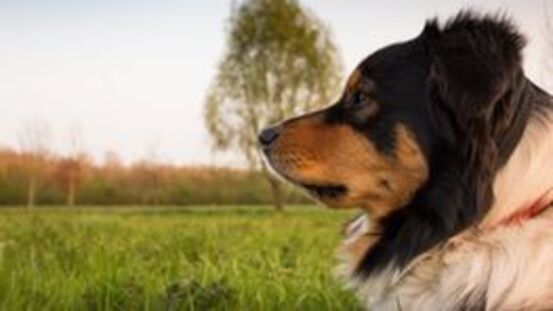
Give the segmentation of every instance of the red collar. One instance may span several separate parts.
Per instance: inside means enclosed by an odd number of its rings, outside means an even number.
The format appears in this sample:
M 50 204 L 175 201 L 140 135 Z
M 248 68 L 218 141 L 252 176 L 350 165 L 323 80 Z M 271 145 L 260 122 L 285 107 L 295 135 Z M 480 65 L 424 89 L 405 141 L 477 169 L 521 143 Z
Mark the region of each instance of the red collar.
M 525 221 L 536 217 L 546 210 L 553 202 L 553 188 L 551 188 L 542 196 L 532 203 L 520 209 L 515 213 L 500 221 L 496 226 L 504 226 L 508 225 L 519 224 Z

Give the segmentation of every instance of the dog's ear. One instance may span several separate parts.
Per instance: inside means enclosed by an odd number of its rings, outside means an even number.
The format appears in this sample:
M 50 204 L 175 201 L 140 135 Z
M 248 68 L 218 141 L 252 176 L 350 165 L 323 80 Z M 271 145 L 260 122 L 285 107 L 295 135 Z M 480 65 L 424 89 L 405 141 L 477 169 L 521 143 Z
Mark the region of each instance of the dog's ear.
M 427 22 L 421 38 L 428 49 L 430 57 L 429 85 L 437 99 L 441 109 L 445 109 L 454 117 L 461 127 L 474 118 L 486 118 L 491 116 L 497 103 L 504 97 L 521 71 L 521 50 L 525 43 L 525 39 L 516 31 L 514 26 L 505 18 L 483 17 L 476 17 L 471 13 L 463 12 L 440 28 L 435 20 Z
M 457 162 L 454 166 L 463 171 L 461 175 L 470 189 L 476 193 L 476 208 L 480 210 L 488 207 L 493 199 L 492 188 L 492 181 L 503 160 L 500 150 L 505 148 L 504 137 L 516 136 L 510 128 L 522 101 L 519 99 L 524 79 L 521 63 L 521 50 L 526 42 L 509 20 L 503 17 L 477 16 L 468 12 L 462 12 L 441 28 L 433 21 L 428 22 L 422 35 L 430 57 L 430 67 L 428 81 L 430 96 L 430 109 L 435 115 L 436 131 L 442 134 L 442 139 L 453 146 Z

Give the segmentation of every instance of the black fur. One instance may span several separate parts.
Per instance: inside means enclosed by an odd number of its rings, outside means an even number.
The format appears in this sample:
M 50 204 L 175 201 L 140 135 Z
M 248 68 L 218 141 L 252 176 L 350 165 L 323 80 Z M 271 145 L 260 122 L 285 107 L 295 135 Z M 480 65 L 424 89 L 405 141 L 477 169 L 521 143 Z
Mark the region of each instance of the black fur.
M 399 121 L 406 124 L 414 133 L 427 158 L 429 166 L 429 179 L 409 203 L 381 220 L 382 236 L 363 258 L 357 269 L 357 275 L 364 277 L 391 265 L 400 268 L 405 267 L 412 259 L 480 220 L 493 202 L 492 183 L 498 170 L 504 165 L 518 143 L 540 93 L 524 76 L 521 66 L 521 51 L 525 41 L 506 18 L 482 17 L 464 11 L 441 28 L 436 21 L 429 21 L 421 35 L 414 40 L 386 48 L 375 53 L 361 64 L 363 76 L 374 81 L 376 86 L 373 97 L 383 105 L 377 116 L 363 124 L 352 125 L 373 141 L 382 152 L 390 154 L 395 145 L 392 130 Z M 338 105 L 327 110 L 327 120 L 334 122 L 347 122 L 347 112 Z

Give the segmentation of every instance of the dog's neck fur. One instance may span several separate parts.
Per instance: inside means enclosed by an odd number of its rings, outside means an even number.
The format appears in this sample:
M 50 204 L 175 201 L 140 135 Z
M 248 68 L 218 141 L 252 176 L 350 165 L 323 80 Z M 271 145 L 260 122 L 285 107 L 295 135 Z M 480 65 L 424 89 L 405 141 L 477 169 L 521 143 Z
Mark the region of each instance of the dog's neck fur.
M 539 114 L 535 112 L 531 116 L 522 138 L 506 165 L 498 174 L 494 183 L 495 201 L 482 223 L 483 229 L 508 223 L 512 220 L 531 217 L 537 214 L 553 201 L 553 110 Z

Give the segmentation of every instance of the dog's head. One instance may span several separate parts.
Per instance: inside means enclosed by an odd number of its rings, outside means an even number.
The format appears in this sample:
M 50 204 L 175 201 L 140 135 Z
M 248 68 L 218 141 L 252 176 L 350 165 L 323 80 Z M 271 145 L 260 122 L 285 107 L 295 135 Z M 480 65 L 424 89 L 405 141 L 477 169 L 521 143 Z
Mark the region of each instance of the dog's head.
M 400 52 L 402 48 L 394 47 L 365 62 L 351 75 L 341 98 L 337 103 L 329 108 L 286 121 L 276 127 L 265 130 L 260 137 L 268 159 L 276 171 L 291 181 L 304 187 L 318 199 L 331 207 L 362 207 L 381 213 L 386 209 L 398 206 L 406 202 L 428 177 L 428 164 L 421 145 L 415 132 L 417 127 L 426 126 L 419 119 L 424 116 L 423 105 L 414 101 L 413 96 L 419 96 L 423 94 L 409 94 L 410 90 L 402 84 L 407 83 L 401 75 L 412 68 L 402 68 Z
M 259 138 L 268 161 L 277 172 L 292 182 L 305 188 L 321 201 L 332 207 L 361 207 L 376 217 L 381 225 L 381 239 L 361 264 L 369 271 L 392 260 L 403 266 L 416 255 L 474 223 L 480 218 L 493 201 L 493 180 L 518 143 L 528 118 L 527 81 L 521 68 L 521 50 L 525 41 L 505 18 L 479 17 L 466 12 L 460 14 L 441 28 L 436 21 L 429 21 L 418 38 L 381 49 L 364 60 L 350 76 L 339 100 L 328 108 L 291 119 L 263 131 Z
M 475 159 L 464 158 L 471 140 L 493 140 L 493 131 L 500 132 L 505 128 L 479 129 L 480 133 L 473 132 L 470 126 L 497 118 L 505 119 L 498 104 L 509 90 L 520 71 L 520 51 L 524 40 L 515 33 L 507 22 L 488 18 L 476 19 L 465 13 L 460 15 L 441 30 L 434 21 L 428 23 L 421 35 L 413 40 L 384 48 L 366 58 L 350 76 L 339 100 L 328 108 L 288 120 L 261 133 L 260 140 L 268 160 L 276 171 L 287 179 L 305 188 L 321 201 L 332 207 L 362 207 L 378 215 L 386 214 L 406 204 L 446 162 L 454 161 L 456 166 L 467 164 Z

